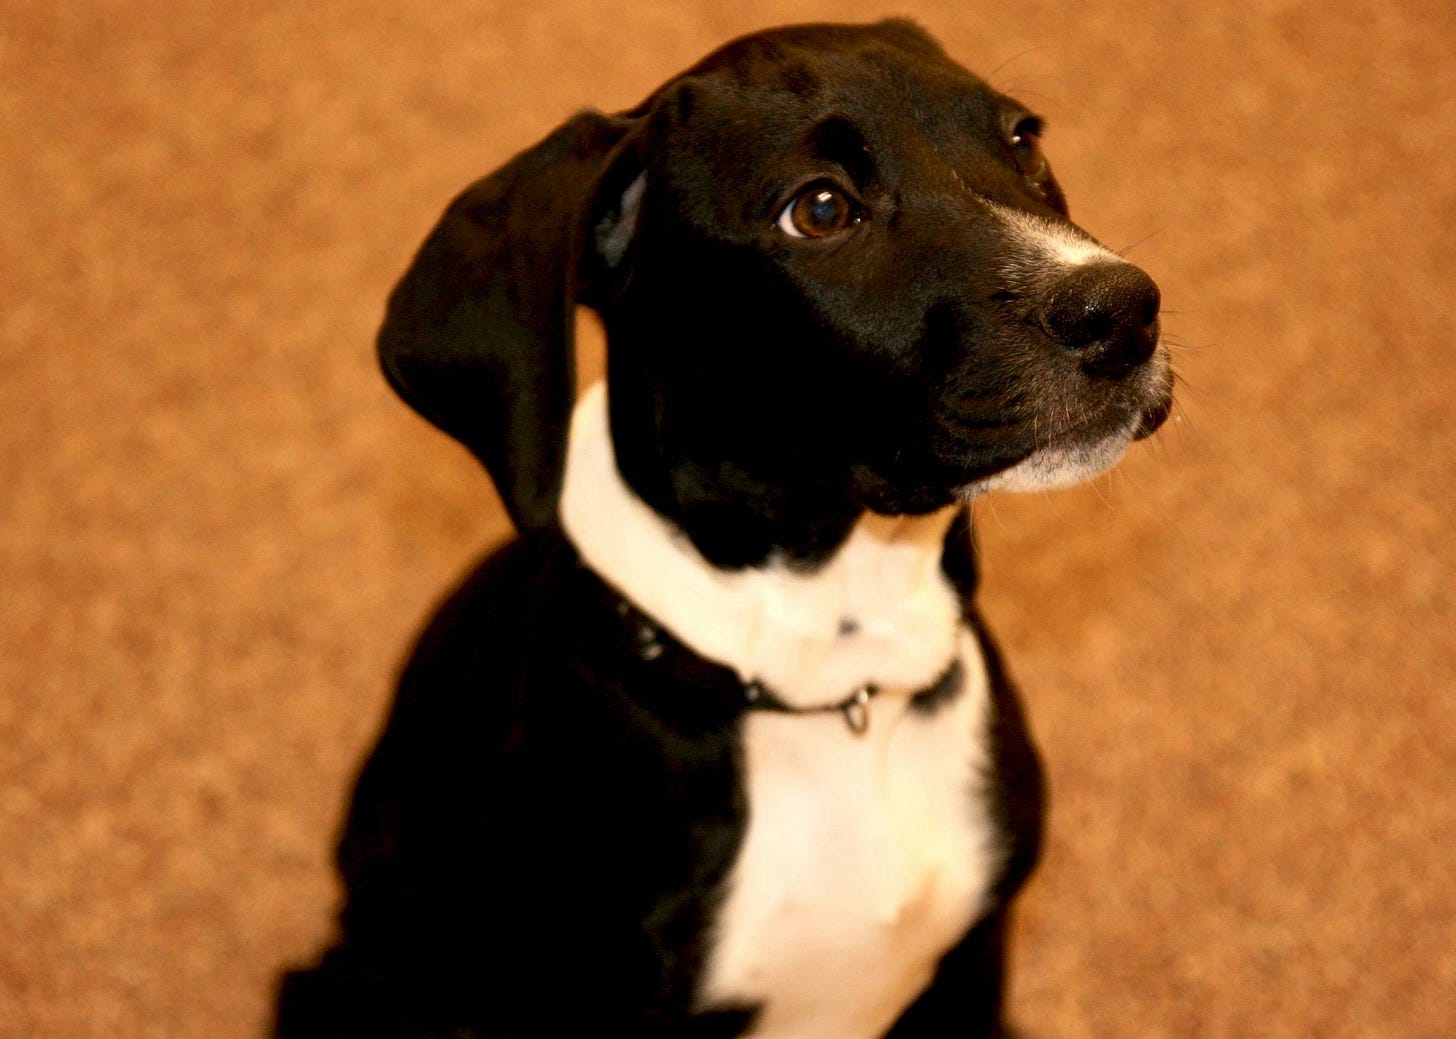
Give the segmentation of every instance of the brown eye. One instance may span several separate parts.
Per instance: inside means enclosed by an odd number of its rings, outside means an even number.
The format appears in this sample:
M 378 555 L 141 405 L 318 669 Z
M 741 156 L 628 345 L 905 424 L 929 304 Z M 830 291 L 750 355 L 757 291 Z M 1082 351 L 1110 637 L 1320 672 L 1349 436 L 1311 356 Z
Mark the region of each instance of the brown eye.
M 854 203 L 839 191 L 821 184 L 812 187 L 798 195 L 783 211 L 778 220 L 778 227 L 791 236 L 801 238 L 821 238 L 840 232 L 861 221 L 862 217 Z
M 1040 141 L 1043 127 L 1041 121 L 1034 117 L 1027 117 L 1018 122 L 1012 132 L 1009 142 L 1016 165 L 1022 174 L 1029 179 L 1037 180 L 1045 176 L 1048 170 L 1048 165 L 1041 148 Z

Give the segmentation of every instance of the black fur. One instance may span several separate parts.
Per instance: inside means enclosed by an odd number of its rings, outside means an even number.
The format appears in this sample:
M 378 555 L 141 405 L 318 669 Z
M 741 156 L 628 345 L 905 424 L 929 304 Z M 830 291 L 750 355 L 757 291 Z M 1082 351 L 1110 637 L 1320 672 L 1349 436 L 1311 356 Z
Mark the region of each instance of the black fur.
M 694 986 L 707 946 L 705 929 L 743 833 L 745 813 L 736 735 L 744 701 L 738 677 L 666 637 L 651 661 L 615 608 L 617 596 L 584 567 L 565 540 L 549 535 L 517 542 L 488 560 L 444 605 L 416 647 L 384 735 L 360 778 L 338 859 L 349 895 L 341 920 L 343 940 L 316 969 L 291 975 L 283 991 L 280 1036 L 573 1036 L 595 1031 L 638 1036 L 735 1036 L 752 1015 L 752 1007 L 691 1014 Z M 996 893 L 1002 905 L 1029 869 L 1039 837 L 1039 772 L 1010 689 L 997 671 L 995 701 L 1001 716 L 995 786 L 1027 800 L 1005 818 L 1013 865 Z M 955 980 L 955 1009 L 932 1017 L 976 1036 L 971 1021 L 996 1021 L 999 991 L 985 971 L 999 972 L 999 926 L 981 927 L 941 971 L 976 976 Z M 906 1026 L 896 1036 L 931 1035 Z
M 644 635 L 562 534 L 556 519 L 572 390 L 571 323 L 577 301 L 597 309 L 607 328 L 612 440 L 626 483 L 717 566 L 737 569 L 780 557 L 809 570 L 833 555 L 863 512 L 927 513 L 1061 437 L 1091 437 L 1139 415 L 1150 430 L 1167 411 L 1133 384 L 1156 336 L 1156 302 L 1120 303 L 1133 289 L 1082 286 L 1089 307 L 1118 315 L 1073 329 L 1066 293 L 1026 272 L 1036 261 L 997 218 L 997 205 L 1070 227 L 1060 187 L 1015 128 L 1036 125 L 1024 109 L 949 61 L 935 42 L 908 22 L 861 27 L 807 26 L 761 34 L 730 44 L 620 116 L 583 113 L 454 201 L 392 297 L 379 341 L 384 368 L 401 396 L 476 453 L 490 470 L 523 537 L 485 562 L 445 604 L 417 644 L 385 732 L 360 778 L 338 856 L 347 891 L 339 940 L 318 965 L 285 978 L 277 1017 L 279 1036 L 732 1036 L 745 1033 L 758 1008 L 696 1006 L 714 912 L 747 824 L 741 747 L 744 688 L 733 671 L 702 658 L 661 630 Z M 1000 1035 L 1005 909 L 1034 864 L 1041 830 L 1041 773 L 1010 683 L 972 602 L 977 576 L 964 512 L 946 541 L 943 563 L 989 664 L 994 714 L 990 787 L 1007 854 L 990 913 L 944 958 L 934 981 L 889 1033 L 895 1038 Z M 828 239 L 792 240 L 774 225 L 805 186 L 823 183 L 849 197 L 865 220 Z M 928 714 L 959 691 L 959 674 L 919 705 Z M 1077 429 L 1055 428 L 1075 403 Z

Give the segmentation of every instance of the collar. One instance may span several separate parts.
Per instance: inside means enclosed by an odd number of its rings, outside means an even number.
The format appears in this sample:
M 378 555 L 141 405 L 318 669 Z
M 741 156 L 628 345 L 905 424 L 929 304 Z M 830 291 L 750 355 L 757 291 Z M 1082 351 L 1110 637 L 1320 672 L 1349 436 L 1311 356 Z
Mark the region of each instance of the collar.
M 800 705 L 788 703 L 765 681 L 756 677 L 740 682 L 741 694 L 739 711 L 753 710 L 801 716 L 840 713 L 852 733 L 859 737 L 868 731 L 870 720 L 870 704 L 882 691 L 879 685 L 869 681 L 857 686 L 841 699 L 816 704 Z M 659 624 L 619 593 L 604 585 L 614 613 L 620 620 L 636 655 L 650 665 L 659 663 L 664 669 L 675 667 L 684 653 L 692 653 Z M 961 690 L 963 671 L 961 660 L 956 656 L 935 681 L 911 694 L 909 701 L 910 709 L 929 712 L 951 699 Z

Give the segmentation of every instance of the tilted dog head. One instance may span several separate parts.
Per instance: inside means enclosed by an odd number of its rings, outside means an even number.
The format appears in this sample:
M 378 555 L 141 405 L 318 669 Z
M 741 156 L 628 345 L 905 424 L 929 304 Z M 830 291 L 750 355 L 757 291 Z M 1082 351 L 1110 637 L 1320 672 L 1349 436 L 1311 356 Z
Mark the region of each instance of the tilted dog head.
M 735 40 L 619 117 L 585 112 L 455 199 L 393 295 L 379 341 L 384 368 L 403 399 L 474 451 L 489 468 L 518 527 L 527 532 L 554 524 L 573 389 L 571 326 L 578 301 L 598 310 L 606 326 L 612 433 L 620 471 L 634 490 L 719 565 L 752 565 L 775 551 L 810 560 L 834 547 L 862 512 L 924 513 L 992 486 L 1047 486 L 1085 478 L 1113 463 L 1132 440 L 1152 432 L 1169 413 L 1171 376 L 1158 340 L 1159 291 L 1148 277 L 1075 227 L 1039 145 L 1040 120 L 949 60 L 934 41 L 908 22 L 866 26 L 803 26 Z

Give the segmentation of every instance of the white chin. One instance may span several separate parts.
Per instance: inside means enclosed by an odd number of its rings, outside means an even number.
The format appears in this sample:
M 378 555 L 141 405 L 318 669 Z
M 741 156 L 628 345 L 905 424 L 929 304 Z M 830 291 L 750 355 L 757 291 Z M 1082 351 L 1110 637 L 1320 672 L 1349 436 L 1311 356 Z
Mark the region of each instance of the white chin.
M 1086 444 L 1043 448 L 1010 468 L 965 487 L 963 497 L 968 498 L 993 489 L 1025 492 L 1066 487 L 1088 480 L 1112 467 L 1122 458 L 1132 441 L 1131 433 L 1120 433 Z

